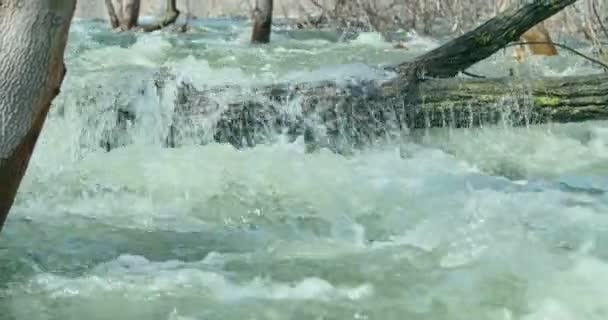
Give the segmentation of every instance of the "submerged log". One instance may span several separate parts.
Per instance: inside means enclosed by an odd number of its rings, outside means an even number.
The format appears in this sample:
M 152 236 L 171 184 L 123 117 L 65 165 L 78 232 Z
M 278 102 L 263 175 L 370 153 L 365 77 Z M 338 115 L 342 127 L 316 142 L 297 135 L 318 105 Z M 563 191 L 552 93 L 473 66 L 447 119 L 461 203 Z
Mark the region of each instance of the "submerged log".
M 550 122 L 561 123 L 608 119 L 608 75 L 594 75 L 545 78 L 505 78 L 482 80 L 478 79 L 463 81 L 455 80 L 431 81 L 422 85 L 425 95 L 419 102 L 422 106 L 425 119 L 431 117 L 430 126 L 441 126 L 446 124 L 457 127 L 469 127 L 495 123 L 506 120 L 513 125 L 523 125 Z M 442 120 L 446 115 L 460 115 L 452 119 Z
M 524 79 L 504 78 L 487 80 L 467 79 L 429 80 L 421 84 L 422 95 L 412 102 L 416 105 L 414 113 L 407 108 L 407 91 L 397 82 L 369 81 L 342 87 L 328 81 L 324 86 L 282 85 L 245 92 L 235 87 L 200 91 L 189 85 L 180 88 L 174 119 L 167 142 L 168 146 L 174 147 L 186 143 L 207 143 L 212 142 L 229 143 L 237 147 L 249 147 L 270 141 L 282 132 L 293 139 L 302 135 L 311 147 L 326 147 L 337 152 L 350 152 L 354 148 L 398 138 L 407 130 L 434 127 L 465 128 L 503 123 L 514 126 L 552 122 L 569 122 L 608 119 L 608 75 L 596 75 L 549 78 Z M 414 124 L 410 128 L 404 124 Z M 231 97 L 228 102 L 225 97 Z
M 0 230 L 12 205 L 18 188 L 28 165 L 51 104 L 58 93 L 65 73 L 63 58 L 70 24 L 75 8 L 76 1 L 38 0 L 34 1 L 6 0 L 0 6 L 0 27 L 3 31 L 0 37 L 0 91 L 3 95 L 0 99 L 0 178 Z

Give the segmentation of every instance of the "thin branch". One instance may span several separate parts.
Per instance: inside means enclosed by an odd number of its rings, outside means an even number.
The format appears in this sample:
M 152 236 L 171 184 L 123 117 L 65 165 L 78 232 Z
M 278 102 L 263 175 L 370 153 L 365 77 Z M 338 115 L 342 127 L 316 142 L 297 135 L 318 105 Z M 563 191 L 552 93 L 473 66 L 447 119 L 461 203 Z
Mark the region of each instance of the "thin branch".
M 474 78 L 478 78 L 483 79 L 487 78 L 486 76 L 480 75 L 466 71 L 461 71 L 463 74 Z

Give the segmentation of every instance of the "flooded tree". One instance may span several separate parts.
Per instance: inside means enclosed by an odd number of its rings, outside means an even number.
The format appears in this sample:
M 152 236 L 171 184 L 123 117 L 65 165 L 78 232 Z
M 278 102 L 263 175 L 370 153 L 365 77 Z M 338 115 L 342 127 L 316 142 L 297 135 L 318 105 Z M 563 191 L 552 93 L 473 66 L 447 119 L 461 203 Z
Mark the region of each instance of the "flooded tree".
M 174 24 L 179 16 L 180 12 L 177 8 L 176 4 L 176 0 L 165 0 L 165 12 L 162 18 L 158 21 L 150 25 L 142 27 L 144 31 L 149 32 L 159 30 L 169 25 Z
M 162 17 L 155 22 L 149 25 L 140 26 L 138 22 L 141 6 L 141 0 L 107 0 L 105 1 L 111 25 L 113 29 L 118 29 L 122 31 L 127 31 L 139 27 L 145 32 L 152 32 L 163 28 L 170 25 L 174 24 L 179 16 L 180 12 L 177 8 L 176 4 L 176 0 L 165 0 L 164 5 L 165 11 Z
M 254 9 L 253 14 L 253 27 L 251 41 L 253 43 L 268 43 L 270 39 L 272 21 L 273 5 L 273 0 L 256 0 Z
M 14 0 L 2 0 L 0 8 L 0 27 L 3 31 L 0 37 L 0 91 L 2 96 L 0 106 L 0 229 L 3 225 L 25 172 L 52 102 L 59 92 L 65 74 L 64 55 L 70 25 L 75 9 L 76 0 L 38 0 L 34 1 Z
M 123 31 L 129 30 L 137 26 L 139 17 L 141 0 L 105 0 L 106 7 L 109 15 L 110 23 L 113 29 L 119 29 Z

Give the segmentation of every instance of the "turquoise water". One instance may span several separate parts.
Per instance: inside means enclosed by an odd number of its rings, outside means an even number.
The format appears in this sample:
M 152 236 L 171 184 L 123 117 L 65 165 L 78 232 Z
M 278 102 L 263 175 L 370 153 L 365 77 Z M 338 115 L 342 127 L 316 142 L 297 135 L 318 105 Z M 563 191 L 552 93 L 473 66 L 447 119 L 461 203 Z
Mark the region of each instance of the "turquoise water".
M 167 83 L 161 99 L 146 89 L 154 72 L 163 66 L 182 80 L 201 86 L 236 83 L 247 88 L 261 83 L 383 77 L 377 66 L 407 60 L 440 44 L 439 40 L 411 35 L 410 50 L 396 50 L 371 32 L 346 43 L 337 42 L 335 33 L 278 30 L 270 47 L 249 47 L 247 26 L 241 22 L 209 21 L 198 24 L 191 35 L 150 34 L 133 36 L 112 34 L 102 23 L 79 21 L 72 28 L 67 56 L 68 74 L 61 94 L 56 100 L 12 212 L 0 238 L 0 319 L 353 319 L 607 319 L 608 241 L 608 124 L 603 122 L 511 128 L 501 124 L 478 129 L 458 130 L 448 128 L 427 130 L 421 137 L 367 148 L 347 157 L 324 150 L 307 154 L 301 138 L 292 143 L 280 138 L 276 143 L 239 150 L 224 144 L 188 145 L 176 149 L 161 148 L 173 104 L 176 82 Z M 132 144 L 106 153 L 98 143 L 112 119 L 111 109 L 117 104 L 128 104 L 146 117 L 131 132 Z M 598 72 L 576 58 L 563 56 L 548 60 L 532 59 L 519 67 L 522 74 L 561 75 Z M 476 67 L 474 71 L 490 75 L 506 74 L 514 64 L 508 54 L 500 53 Z

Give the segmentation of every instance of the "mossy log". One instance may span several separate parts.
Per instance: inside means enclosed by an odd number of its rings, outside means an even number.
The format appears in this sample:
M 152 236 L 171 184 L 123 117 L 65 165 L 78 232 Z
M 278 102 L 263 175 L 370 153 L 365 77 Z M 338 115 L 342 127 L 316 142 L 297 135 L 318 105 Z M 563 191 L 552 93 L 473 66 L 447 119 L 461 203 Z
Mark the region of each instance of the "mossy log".
M 274 138 L 281 132 L 292 138 L 303 136 L 311 146 L 326 147 L 338 152 L 345 152 L 362 146 L 399 137 L 410 130 L 433 127 L 465 128 L 502 123 L 514 126 L 552 122 L 572 122 L 589 120 L 608 119 L 608 75 L 595 75 L 552 78 L 521 79 L 505 78 L 484 80 L 474 79 L 429 80 L 421 83 L 421 95 L 414 101 L 416 108 L 411 113 L 406 89 L 396 81 L 370 81 L 341 86 L 329 82 L 324 85 L 282 85 L 246 90 L 230 87 L 200 91 L 189 85 L 180 88 L 167 145 L 172 147 L 187 143 L 207 143 L 212 142 L 229 143 L 237 147 L 249 147 Z
M 485 118 L 494 123 L 502 119 L 505 114 L 509 114 L 513 125 L 519 125 L 549 122 L 577 122 L 591 120 L 601 120 L 608 119 L 608 76 L 604 74 L 595 75 L 541 78 L 508 78 L 460 81 L 455 79 L 439 81 L 431 81 L 423 84 L 424 95 L 422 101 L 418 101 L 422 106 L 421 113 L 438 118 L 446 112 L 453 112 L 461 116 L 452 121 L 447 121 L 451 125 L 457 127 L 467 127 L 483 125 Z M 429 122 L 431 126 L 439 126 L 438 120 Z M 492 120 L 491 117 L 500 115 L 501 118 Z

